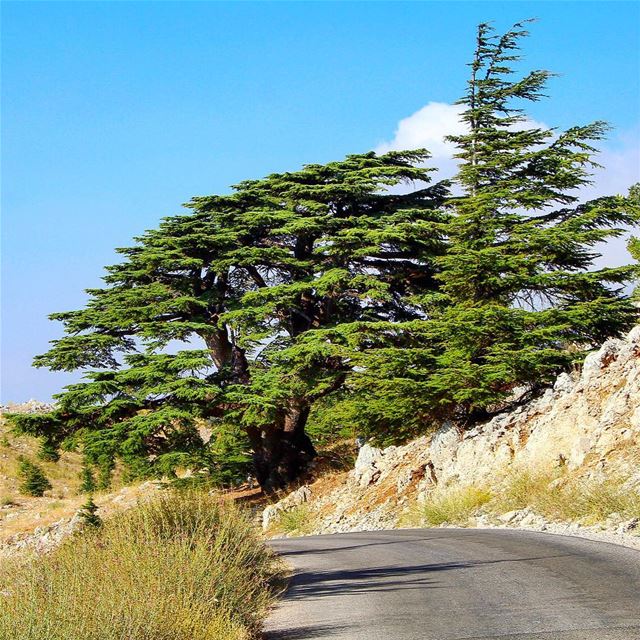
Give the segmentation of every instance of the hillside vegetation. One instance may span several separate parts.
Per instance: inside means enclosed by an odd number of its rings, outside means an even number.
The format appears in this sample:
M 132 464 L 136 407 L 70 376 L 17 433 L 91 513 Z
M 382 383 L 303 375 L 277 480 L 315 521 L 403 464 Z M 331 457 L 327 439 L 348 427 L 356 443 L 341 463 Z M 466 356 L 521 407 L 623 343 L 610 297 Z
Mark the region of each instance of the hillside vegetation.
M 258 538 L 255 528 L 249 517 L 232 503 L 202 492 L 172 493 L 164 493 L 137 507 L 113 516 L 101 528 L 74 535 L 52 553 L 27 560 L 21 558 L 3 562 L 0 568 L 0 637 L 15 640 L 221 640 L 244 640 L 257 636 L 263 617 L 276 592 L 276 581 L 280 568 L 273 555 Z
M 68 533 L 70 520 L 87 499 L 87 495 L 81 492 L 82 457 L 78 452 L 61 451 L 58 461 L 43 460 L 40 454 L 42 443 L 40 439 L 25 435 L 16 435 L 7 421 L 0 414 L 0 555 L 10 555 L 21 549 L 32 548 L 43 551 L 53 547 Z M 127 485 L 123 484 L 121 470 L 117 467 L 112 475 L 110 488 L 94 492 L 94 497 L 102 516 L 108 517 L 112 514 L 135 505 L 142 499 L 154 494 L 161 487 L 161 483 L 135 481 Z M 29 460 L 42 469 L 51 486 L 41 497 L 28 496 L 21 487 L 22 481 L 19 471 L 21 459 Z M 10 410 L 34 410 L 26 405 L 13 405 Z
M 79 491 L 82 463 L 80 454 L 72 452 L 61 452 L 60 458 L 57 462 L 41 460 L 38 455 L 40 448 L 40 440 L 26 435 L 18 436 L 13 433 L 7 421 L 0 416 L 0 546 L 13 536 L 32 530 L 38 526 L 46 525 L 74 513 L 84 499 Z M 18 473 L 21 456 L 36 463 L 41 467 L 53 487 L 41 497 L 26 496 L 20 489 L 21 480 Z

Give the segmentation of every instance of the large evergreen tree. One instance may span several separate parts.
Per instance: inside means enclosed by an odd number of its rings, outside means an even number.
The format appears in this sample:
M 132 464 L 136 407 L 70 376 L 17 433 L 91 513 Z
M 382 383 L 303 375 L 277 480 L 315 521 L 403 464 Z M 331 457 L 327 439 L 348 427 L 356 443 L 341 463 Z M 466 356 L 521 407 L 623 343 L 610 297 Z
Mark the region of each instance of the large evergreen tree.
M 450 139 L 456 143 L 461 163 L 457 181 L 464 193 L 448 202 L 453 215 L 448 226 L 449 250 L 439 262 L 442 269 L 439 277 L 447 305 L 436 314 L 443 341 L 433 387 L 442 402 L 458 406 L 471 416 L 523 383 L 542 384 L 551 382 L 558 373 L 600 342 L 627 329 L 635 321 L 636 310 L 623 293 L 623 285 L 632 275 L 629 267 L 594 269 L 598 243 L 625 232 L 623 227 L 638 220 L 632 202 L 621 196 L 602 197 L 580 204 L 578 190 L 589 182 L 591 168 L 595 166 L 593 142 L 601 139 L 608 128 L 601 121 L 560 132 L 529 126 L 520 104 L 540 99 L 550 73 L 536 70 L 518 78 L 514 71 L 519 41 L 526 33 L 521 23 L 500 37 L 487 25 L 480 25 L 467 93 L 461 101 L 468 133 Z
M 49 352 L 36 358 L 36 364 L 56 370 L 88 369 L 86 381 L 72 385 L 57 397 L 57 408 L 50 414 L 13 416 L 19 429 L 68 446 L 81 446 L 88 464 L 104 467 L 120 457 L 134 476 L 172 472 L 179 466 L 204 466 L 217 476 L 229 479 L 228 463 L 246 440 L 252 451 L 258 480 L 265 488 L 277 488 L 295 477 L 316 452 L 304 429 L 312 404 L 341 386 L 350 368 L 346 360 L 331 353 L 323 342 L 301 341 L 303 335 L 323 327 L 356 321 L 402 321 L 417 315 L 410 296 L 435 287 L 434 258 L 445 249 L 434 225 L 443 216 L 438 211 L 446 191 L 443 185 L 428 186 L 428 170 L 420 167 L 427 154 L 419 152 L 353 155 L 341 162 L 308 166 L 298 172 L 274 175 L 238 185 L 231 195 L 194 198 L 188 205 L 194 213 L 165 219 L 157 230 L 147 232 L 134 247 L 119 250 L 126 260 L 107 269 L 106 288 L 91 290 L 85 309 L 51 316 L 64 324 L 66 335 L 54 343 Z M 386 192 L 384 188 L 411 181 L 424 187 L 403 196 Z M 213 438 L 205 444 L 198 428 L 198 419 L 213 420 Z M 166 348 L 179 340 L 183 350 L 169 354 Z M 188 348 L 199 338 L 205 348 Z

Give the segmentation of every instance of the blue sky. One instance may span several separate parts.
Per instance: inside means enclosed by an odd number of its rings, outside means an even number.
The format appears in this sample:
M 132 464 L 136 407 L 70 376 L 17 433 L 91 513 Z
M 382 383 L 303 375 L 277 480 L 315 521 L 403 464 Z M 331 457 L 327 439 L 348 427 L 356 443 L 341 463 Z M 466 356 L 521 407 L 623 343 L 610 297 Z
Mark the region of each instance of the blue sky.
M 85 288 L 99 286 L 103 266 L 116 260 L 113 247 L 129 245 L 131 237 L 156 224 L 160 217 L 176 213 L 191 196 L 225 191 L 236 181 L 397 143 L 406 131 L 428 141 L 439 131 L 427 131 L 435 103 L 451 104 L 463 92 L 477 22 L 493 20 L 499 29 L 528 16 L 539 17 L 525 46 L 526 67 L 550 69 L 560 74 L 548 87 L 552 99 L 533 105 L 530 117 L 551 126 L 568 126 L 603 118 L 616 127 L 602 157 L 611 170 L 598 181 L 597 189 L 622 190 L 637 178 L 640 123 L 640 2 L 569 2 L 101 2 L 2 2 L 2 402 L 47 399 L 75 376 L 31 369 L 31 357 L 46 350 L 48 341 L 60 335 L 60 326 L 45 319 L 48 313 L 81 307 Z M 622 254 L 620 246 L 610 249 L 611 260 Z

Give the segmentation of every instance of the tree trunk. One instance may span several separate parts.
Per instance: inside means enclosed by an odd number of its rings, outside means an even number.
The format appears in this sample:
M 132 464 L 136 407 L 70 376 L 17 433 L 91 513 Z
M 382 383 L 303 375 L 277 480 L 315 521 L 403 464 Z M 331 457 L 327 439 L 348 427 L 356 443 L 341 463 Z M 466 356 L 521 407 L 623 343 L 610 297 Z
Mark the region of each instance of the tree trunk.
M 213 333 L 209 334 L 204 337 L 205 342 L 209 350 L 214 363 L 219 370 L 232 358 L 232 346 L 229 340 L 226 328 L 218 329 Z
M 268 493 L 284 488 L 290 483 L 299 477 L 316 455 L 315 449 L 305 430 L 310 408 L 308 405 L 292 402 L 275 424 L 261 429 L 255 428 L 249 430 L 249 436 L 253 449 L 253 455 L 256 478 L 263 490 Z
M 280 412 L 273 424 L 262 428 L 250 427 L 247 431 L 252 448 L 256 478 L 264 492 L 272 492 L 284 488 L 304 471 L 309 463 L 316 455 L 315 449 L 305 430 L 311 403 L 298 399 L 291 399 Z M 226 329 L 221 329 L 205 338 L 214 362 L 219 369 L 227 365 L 230 369 L 230 378 L 233 383 L 246 385 L 250 384 L 249 363 L 244 350 L 231 342 Z

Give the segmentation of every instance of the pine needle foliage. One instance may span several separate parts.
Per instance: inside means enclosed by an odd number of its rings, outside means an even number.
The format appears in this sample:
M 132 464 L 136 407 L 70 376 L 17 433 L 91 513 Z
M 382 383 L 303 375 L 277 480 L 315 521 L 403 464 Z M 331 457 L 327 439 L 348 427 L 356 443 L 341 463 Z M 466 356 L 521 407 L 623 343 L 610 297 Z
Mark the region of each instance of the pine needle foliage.
M 84 464 L 80 473 L 80 492 L 92 494 L 97 488 L 93 470 L 88 464 Z
M 419 296 L 417 303 L 424 315 L 416 321 L 339 327 L 331 339 L 357 352 L 357 373 L 351 380 L 354 402 L 322 418 L 331 423 L 357 424 L 361 433 L 376 435 L 382 423 L 384 436 L 452 418 L 463 427 L 502 405 L 518 386 L 534 391 L 553 382 L 555 377 L 608 337 L 628 330 L 637 320 L 637 310 L 624 292 L 625 285 L 633 276 L 634 267 L 595 268 L 599 243 L 620 235 L 638 222 L 638 197 L 608 196 L 581 203 L 577 190 L 590 183 L 590 170 L 595 167 L 596 143 L 604 137 L 608 127 L 601 122 L 572 127 L 566 131 L 539 128 L 528 120 L 522 105 L 542 99 L 549 72 L 538 70 L 518 76 L 519 42 L 528 34 L 522 22 L 500 36 L 487 24 L 480 25 L 466 94 L 461 98 L 466 133 L 448 138 L 456 145 L 459 170 L 443 209 L 447 214 L 439 228 L 446 239 L 446 251 L 434 257 L 436 290 Z M 637 241 L 632 241 L 631 250 L 637 250 Z
M 102 526 L 102 520 L 97 513 L 98 507 L 95 503 L 92 496 L 89 497 L 86 502 L 77 513 L 84 525 L 96 528 Z
M 342 386 L 350 366 L 323 341 L 300 339 L 320 328 L 346 322 L 412 319 L 418 314 L 411 297 L 435 285 L 433 257 L 444 250 L 437 226 L 444 215 L 438 211 L 446 193 L 446 185 L 429 185 L 429 170 L 421 166 L 428 154 L 421 151 L 350 155 L 345 160 L 241 183 L 230 196 L 195 197 L 188 205 L 192 214 L 171 217 L 139 238 L 135 247 L 120 249 L 124 262 L 107 268 L 104 288 L 90 290 L 86 308 L 50 316 L 64 324 L 65 335 L 34 363 L 55 370 L 87 369 L 85 381 L 67 387 L 57 398 L 57 408 L 49 414 L 13 416 L 18 429 L 34 434 L 54 434 L 67 446 L 81 448 L 87 463 L 105 469 L 116 457 L 123 461 L 131 476 L 171 475 L 181 468 L 203 467 L 225 481 L 246 475 L 247 452 L 251 451 L 260 483 L 276 488 L 294 477 L 316 452 L 304 429 L 312 404 Z M 420 184 L 420 189 L 400 196 L 384 190 L 402 183 Z M 200 434 L 203 420 L 216 436 L 205 442 Z M 184 350 L 169 354 L 164 348 L 179 340 Z
M 18 475 L 21 481 L 20 490 L 23 494 L 36 497 L 42 497 L 45 491 L 53 487 L 40 466 L 23 457 L 19 459 Z

